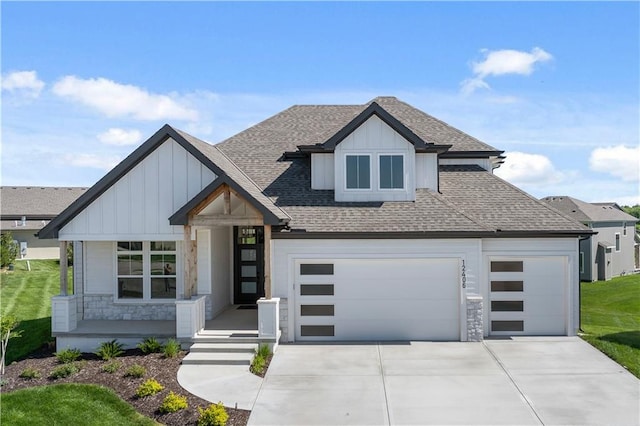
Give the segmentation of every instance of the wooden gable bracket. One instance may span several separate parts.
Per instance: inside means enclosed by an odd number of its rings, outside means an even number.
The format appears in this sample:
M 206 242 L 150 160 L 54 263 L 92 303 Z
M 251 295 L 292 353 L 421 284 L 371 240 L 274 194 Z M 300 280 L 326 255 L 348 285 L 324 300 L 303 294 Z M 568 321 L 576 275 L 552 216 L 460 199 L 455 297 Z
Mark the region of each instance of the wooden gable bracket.
M 215 225 L 224 226 L 262 226 L 264 221 L 261 213 L 250 204 L 246 204 L 259 216 L 237 216 L 231 215 L 231 194 L 241 199 L 244 199 L 237 192 L 232 190 L 227 184 L 222 184 L 194 208 L 189 214 L 189 218 L 188 223 L 193 226 L 211 226 Z M 224 209 L 222 214 L 198 215 L 212 202 L 221 195 L 224 197 Z

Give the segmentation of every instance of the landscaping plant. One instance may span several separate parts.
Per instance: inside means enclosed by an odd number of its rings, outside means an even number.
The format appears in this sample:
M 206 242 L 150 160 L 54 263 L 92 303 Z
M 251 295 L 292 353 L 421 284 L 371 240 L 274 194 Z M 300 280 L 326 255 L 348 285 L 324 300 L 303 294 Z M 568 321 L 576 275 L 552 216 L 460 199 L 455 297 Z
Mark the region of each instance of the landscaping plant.
M 145 367 L 137 364 L 133 364 L 135 365 L 130 366 L 125 373 L 125 377 L 142 378 L 146 374 L 146 370 Z
M 123 345 L 119 342 L 115 339 L 108 342 L 102 342 L 96 354 L 104 360 L 110 360 L 124 354 Z
M 149 337 L 142 341 L 137 346 L 144 354 L 157 353 L 162 352 L 163 348 L 162 344 L 154 337 Z
M 162 413 L 173 413 L 188 407 L 187 398 L 183 396 L 176 394 L 171 391 L 164 399 L 158 410 Z
M 71 363 L 77 360 L 81 355 L 80 349 L 74 349 L 68 348 L 61 351 L 55 352 L 56 359 L 62 364 L 66 364 Z
M 20 373 L 19 377 L 25 379 L 33 379 L 40 378 L 41 376 L 40 372 L 37 370 L 33 368 L 26 368 Z
M 200 414 L 198 421 L 198 426 L 225 426 L 227 422 L 229 417 L 224 406 L 221 401 L 217 404 L 211 404 L 205 410 L 198 406 L 198 410 Z
M 163 351 L 164 356 L 168 358 L 172 358 L 177 357 L 181 349 L 180 343 L 178 342 L 174 339 L 169 339 L 165 345 Z
M 78 372 L 79 370 L 78 366 L 74 363 L 70 363 L 68 364 L 64 364 L 57 367 L 52 371 L 49 377 L 53 379 L 65 378 L 74 374 Z
M 4 374 L 5 370 L 5 358 L 8 345 L 10 339 L 21 336 L 22 331 L 15 331 L 15 330 L 19 324 L 19 322 L 15 316 L 11 315 L 2 315 L 2 317 L 0 320 L 0 337 L 1 341 L 0 368 L 0 374 Z
M 13 263 L 18 255 L 19 251 L 19 248 L 12 236 L 11 232 L 3 232 L 0 237 L 0 266 L 4 268 L 5 267 Z
M 251 372 L 257 375 L 263 374 L 265 369 L 268 358 L 272 355 L 272 353 L 268 345 L 264 344 L 261 344 L 256 351 L 255 355 L 252 361 L 250 369 Z
M 102 368 L 103 371 L 112 374 L 119 370 L 121 366 L 121 363 L 117 361 L 113 360 L 104 365 Z
M 156 394 L 163 390 L 165 388 L 161 384 L 154 379 L 148 379 L 138 387 L 136 391 L 136 397 L 141 398 L 148 396 Z

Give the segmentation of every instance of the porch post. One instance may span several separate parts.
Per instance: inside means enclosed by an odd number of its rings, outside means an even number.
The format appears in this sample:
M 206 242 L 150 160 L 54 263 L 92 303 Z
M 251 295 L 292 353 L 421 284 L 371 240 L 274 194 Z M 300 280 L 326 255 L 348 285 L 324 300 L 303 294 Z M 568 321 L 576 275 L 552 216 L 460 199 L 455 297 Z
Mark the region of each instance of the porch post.
M 270 257 L 271 252 L 270 248 L 271 238 L 271 225 L 264 225 L 264 275 L 265 299 L 272 299 L 271 276 L 270 265 L 271 255 Z
M 183 251 L 184 267 L 184 299 L 190 299 L 193 294 L 196 287 L 197 271 L 196 267 L 197 247 L 196 241 L 192 239 L 192 225 L 184 225 L 184 247 Z
M 68 296 L 68 274 L 67 249 L 68 241 L 60 241 L 60 253 L 59 257 L 60 263 L 60 296 Z

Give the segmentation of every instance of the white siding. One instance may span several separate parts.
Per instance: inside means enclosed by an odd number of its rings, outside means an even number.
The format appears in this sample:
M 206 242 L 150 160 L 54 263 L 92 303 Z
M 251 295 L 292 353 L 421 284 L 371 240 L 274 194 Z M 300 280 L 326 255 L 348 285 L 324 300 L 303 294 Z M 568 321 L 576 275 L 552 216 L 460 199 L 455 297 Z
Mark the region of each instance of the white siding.
M 181 226 L 170 226 L 168 218 L 214 180 L 216 176 L 176 142 L 169 139 L 143 160 L 60 230 L 59 240 L 115 240 L 126 239 L 149 240 L 179 240 L 183 238 Z
M 330 190 L 334 189 L 334 153 L 330 154 L 311 154 L 311 185 L 312 189 L 321 190 Z
M 198 229 L 197 231 L 197 294 L 200 295 L 211 294 L 211 274 L 212 270 L 211 265 L 211 231 L 208 229 Z
M 336 146 L 334 157 L 335 177 L 335 201 L 410 201 L 415 200 L 416 175 L 415 168 L 415 147 L 380 119 L 374 115 Z M 404 164 L 405 186 L 404 190 L 379 190 L 379 154 L 404 154 Z M 347 190 L 345 177 L 346 159 L 346 154 L 371 154 L 371 190 Z
M 416 188 L 424 188 L 436 191 L 438 190 L 438 159 L 436 153 L 416 153 Z
M 114 246 L 112 242 L 88 241 L 84 243 L 85 262 L 84 291 L 84 295 L 112 295 L 114 292 L 115 281 L 114 258 Z
M 440 165 L 477 165 L 488 171 L 492 171 L 492 164 L 491 159 L 483 158 L 464 158 L 454 159 L 452 158 L 444 159 L 440 158 Z

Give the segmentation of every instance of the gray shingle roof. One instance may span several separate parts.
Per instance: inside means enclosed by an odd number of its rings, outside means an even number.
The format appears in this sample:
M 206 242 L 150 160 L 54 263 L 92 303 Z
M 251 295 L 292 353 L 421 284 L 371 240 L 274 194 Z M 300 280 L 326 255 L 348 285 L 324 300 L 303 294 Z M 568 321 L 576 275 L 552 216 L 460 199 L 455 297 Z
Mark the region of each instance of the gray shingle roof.
M 639 221 L 638 219 L 619 209 L 616 203 L 611 202 L 601 203 L 590 203 L 568 196 L 547 196 L 541 200 L 569 216 L 583 223 L 592 222 L 620 221 L 633 222 Z
M 50 187 L 28 186 L 2 186 L 0 189 L 0 214 L 3 219 L 19 219 L 23 216 L 28 216 L 26 218 L 51 219 L 60 213 L 88 189 L 87 188 L 77 187 Z

